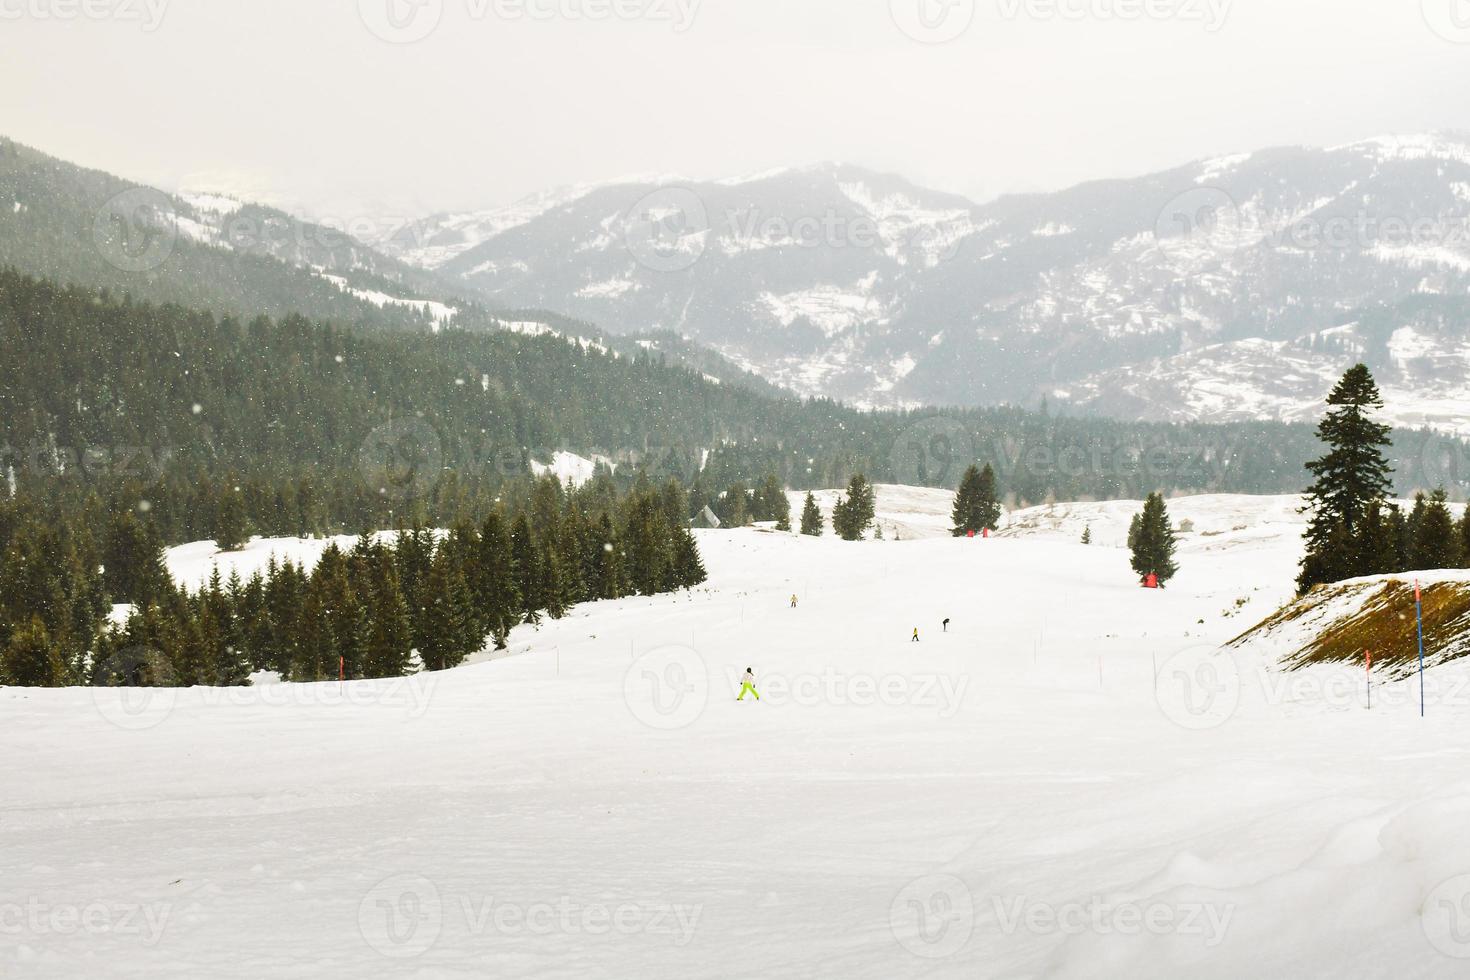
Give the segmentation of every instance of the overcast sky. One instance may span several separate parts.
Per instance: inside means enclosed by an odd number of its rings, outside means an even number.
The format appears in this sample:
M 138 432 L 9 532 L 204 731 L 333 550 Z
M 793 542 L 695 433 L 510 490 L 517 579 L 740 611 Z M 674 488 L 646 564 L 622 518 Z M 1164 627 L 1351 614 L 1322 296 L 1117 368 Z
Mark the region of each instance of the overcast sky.
M 833 159 L 899 172 L 921 183 L 985 199 L 1010 191 L 1059 188 L 1090 178 L 1139 174 L 1207 156 L 1285 143 L 1336 144 L 1387 132 L 1470 127 L 1470 0 L 0 0 L 0 132 L 56 155 L 166 187 L 217 185 L 343 220 L 383 208 L 408 214 L 505 203 L 542 188 L 647 173 L 723 176 Z

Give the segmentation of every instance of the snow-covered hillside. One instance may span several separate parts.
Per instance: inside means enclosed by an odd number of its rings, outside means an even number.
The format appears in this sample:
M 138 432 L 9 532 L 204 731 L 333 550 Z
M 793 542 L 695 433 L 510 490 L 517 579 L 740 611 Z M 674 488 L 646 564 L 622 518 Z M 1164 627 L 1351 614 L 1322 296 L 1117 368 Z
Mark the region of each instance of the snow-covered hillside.
M 514 632 L 511 657 L 403 680 L 218 691 L 0 690 L 11 770 L 0 825 L 7 868 L 0 889 L 0 971 L 6 976 L 251 977 L 293 969 L 314 976 L 1014 977 L 1018 978 L 1463 977 L 1469 949 L 1457 914 L 1470 894 L 1470 783 L 1457 775 L 1470 757 L 1469 669 L 1437 667 L 1429 719 L 1386 684 L 1368 713 L 1353 690 L 1297 684 L 1248 651 L 1217 649 L 1288 598 L 1297 552 L 1287 498 L 1200 498 L 1170 504 L 1200 530 L 1183 548 L 1181 574 L 1166 592 L 1137 589 L 1115 536 L 1129 504 L 1017 513 L 1001 538 L 846 542 L 756 531 L 699 532 L 711 582 L 693 593 L 582 606 L 568 619 Z M 888 513 L 933 513 L 933 502 L 879 492 Z M 735 701 L 744 668 L 755 668 L 762 701 Z M 1076 542 L 1089 523 L 1098 543 Z

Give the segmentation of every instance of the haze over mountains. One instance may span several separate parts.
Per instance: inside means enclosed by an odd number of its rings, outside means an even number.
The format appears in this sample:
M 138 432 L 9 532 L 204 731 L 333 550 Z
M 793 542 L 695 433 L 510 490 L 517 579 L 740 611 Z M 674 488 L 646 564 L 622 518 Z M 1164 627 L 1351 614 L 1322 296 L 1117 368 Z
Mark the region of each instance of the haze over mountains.
M 493 304 L 556 308 L 616 332 L 654 328 L 678 332 L 799 393 L 829 395 L 869 405 L 1050 403 L 1129 418 L 1310 419 L 1332 381 L 1351 361 L 1365 360 L 1378 372 L 1397 424 L 1457 430 L 1464 426 L 1470 284 L 1470 136 L 1446 133 L 1375 139 L 1331 149 L 1280 148 L 1206 161 L 1132 179 L 1094 182 L 1056 193 L 1009 197 L 983 205 L 854 166 L 831 164 L 724 181 L 650 179 L 548 192 L 504 209 L 435 216 L 374 243 L 389 255 L 472 287 Z

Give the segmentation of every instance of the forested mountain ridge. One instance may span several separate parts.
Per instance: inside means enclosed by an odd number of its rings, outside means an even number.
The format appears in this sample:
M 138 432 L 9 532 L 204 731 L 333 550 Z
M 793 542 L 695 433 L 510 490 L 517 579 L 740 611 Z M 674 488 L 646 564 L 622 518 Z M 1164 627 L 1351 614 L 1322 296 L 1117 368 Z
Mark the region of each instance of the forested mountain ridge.
M 0 366 L 0 439 L 23 477 L 84 466 L 87 450 L 136 447 L 214 472 L 270 473 L 304 466 L 353 468 L 382 427 L 411 424 L 433 444 L 436 472 L 514 479 L 558 448 L 609 460 L 625 478 L 642 465 L 690 483 L 701 479 L 717 488 L 777 472 L 791 488 L 840 486 L 856 471 L 880 481 L 953 486 L 967 462 L 993 461 L 1006 490 L 1022 503 L 1054 498 L 1125 498 L 1153 488 L 1255 492 L 1300 491 L 1304 462 L 1317 448 L 1311 429 L 1267 422 L 1221 426 L 1132 422 L 1060 416 L 1011 408 L 904 413 L 860 411 L 832 401 L 766 397 L 663 361 L 652 352 L 619 357 L 590 346 L 506 331 L 419 333 L 347 330 L 296 316 L 242 320 L 169 305 L 151 305 L 0 270 L 0 341 L 9 355 Z M 1421 486 L 1426 438 L 1399 432 L 1400 481 Z

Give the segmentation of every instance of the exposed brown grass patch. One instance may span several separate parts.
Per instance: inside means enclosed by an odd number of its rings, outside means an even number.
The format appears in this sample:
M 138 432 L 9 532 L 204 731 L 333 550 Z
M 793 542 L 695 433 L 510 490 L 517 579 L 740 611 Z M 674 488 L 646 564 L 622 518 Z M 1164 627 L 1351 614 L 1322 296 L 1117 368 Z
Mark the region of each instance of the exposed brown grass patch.
M 1307 618 L 1330 602 L 1349 600 L 1355 592 L 1363 594 L 1357 609 L 1350 614 L 1327 620 L 1303 646 L 1288 653 L 1281 661 L 1282 668 L 1295 669 L 1316 664 L 1363 662 L 1365 651 L 1372 651 L 1375 666 L 1380 665 L 1392 676 L 1403 676 L 1418 667 L 1418 643 L 1413 584 L 1397 580 L 1323 587 L 1287 606 L 1233 642 L 1239 644 L 1270 637 L 1277 630 Z M 1426 663 L 1438 664 L 1470 654 L 1470 583 L 1445 582 L 1426 586 L 1422 593 Z

